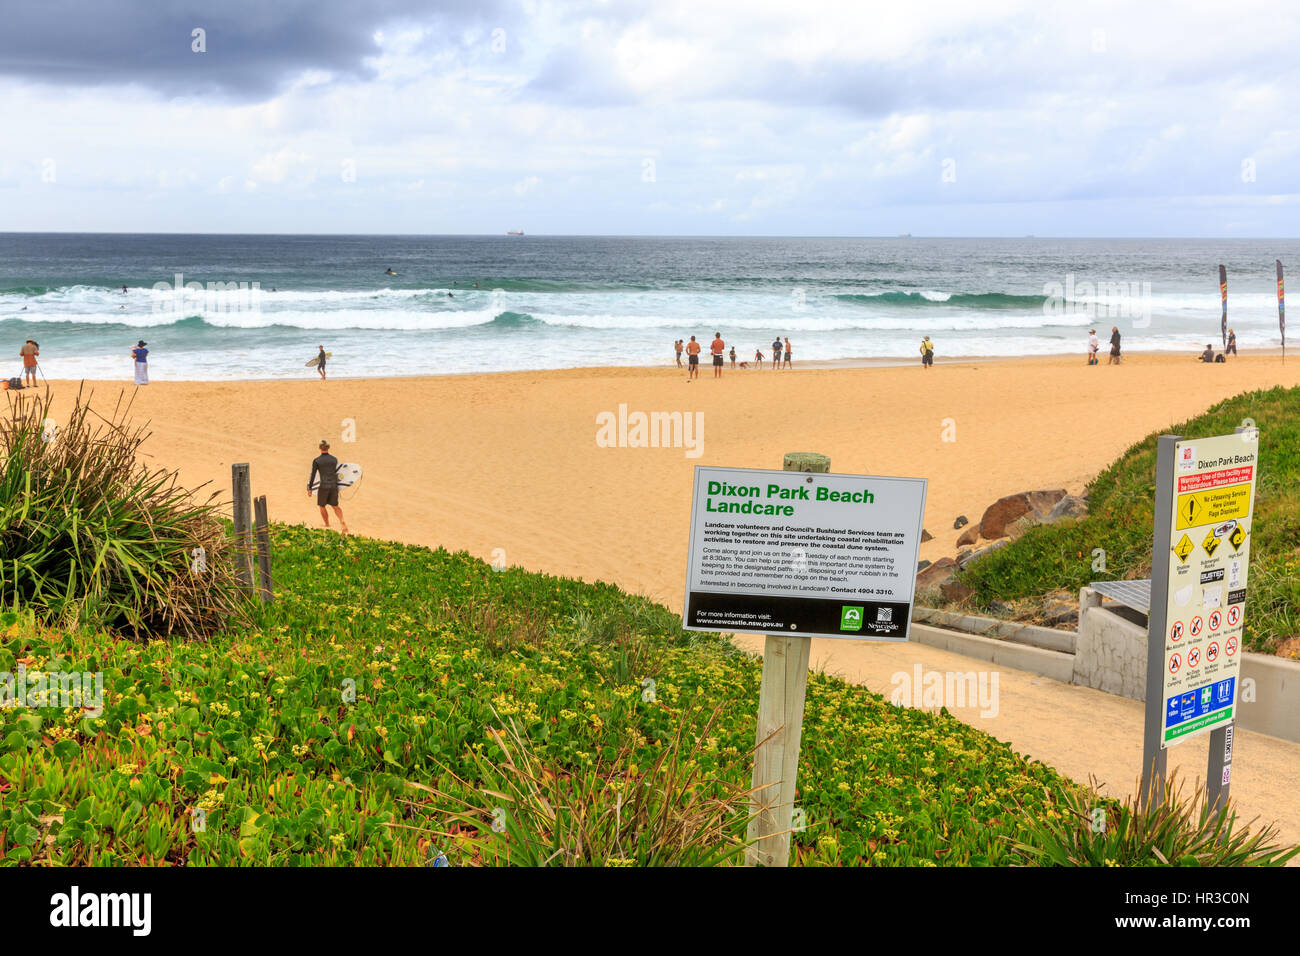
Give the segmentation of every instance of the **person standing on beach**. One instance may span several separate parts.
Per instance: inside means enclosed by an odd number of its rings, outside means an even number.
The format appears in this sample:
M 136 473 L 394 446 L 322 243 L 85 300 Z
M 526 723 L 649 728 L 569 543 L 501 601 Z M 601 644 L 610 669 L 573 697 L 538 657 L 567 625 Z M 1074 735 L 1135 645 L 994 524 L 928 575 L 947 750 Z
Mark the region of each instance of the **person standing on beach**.
M 685 347 L 688 354 L 688 382 L 698 377 L 699 355 L 701 348 L 693 334 Z
M 342 533 L 347 535 L 348 529 L 338 502 L 338 472 L 339 462 L 329 451 L 330 445 L 327 440 L 322 439 L 319 445 L 320 455 L 313 460 L 307 493 L 309 498 L 312 493 L 312 487 L 319 475 L 319 484 L 317 488 L 317 502 L 324 525 L 328 529 L 330 525 L 327 506 L 332 508 L 339 521 Z
M 1096 329 L 1091 329 L 1089 333 L 1087 363 L 1089 366 L 1098 364 L 1097 354 L 1099 349 L 1099 341 L 1096 335 Z
M 784 340 L 784 368 L 792 368 L 791 355 L 791 344 L 789 339 L 787 336 Z
M 920 347 L 920 351 L 923 368 L 927 369 L 933 366 L 934 345 L 927 334 L 922 340 Z
M 679 369 L 682 365 L 683 341 L 679 339 L 674 342 L 676 364 Z
M 1238 355 L 1236 340 L 1234 331 L 1230 328 L 1228 331 L 1228 337 L 1225 349 L 1223 354 L 1226 355 L 1230 354 L 1234 355 Z
M 39 345 L 30 337 L 20 349 L 23 365 L 24 385 L 36 387 L 37 357 L 39 353 Z
M 1120 364 L 1121 346 L 1121 335 L 1117 326 L 1113 326 L 1110 341 L 1111 347 L 1107 365 L 1116 364 Z
M 326 371 L 327 355 L 322 344 L 318 346 L 319 351 L 317 361 L 318 373 L 323 382 L 326 378 Z
M 756 349 L 755 358 L 755 362 L 758 368 L 761 369 L 764 360 L 764 356 L 760 349 Z
M 715 338 L 711 344 L 712 359 L 714 371 L 714 379 L 722 377 L 723 368 L 725 343 L 721 337 L 720 332 L 715 332 Z
M 736 351 L 734 345 L 730 349 L 729 353 L 730 363 L 733 370 L 736 368 Z
M 148 384 L 148 372 L 147 359 L 149 351 L 144 340 L 139 340 L 137 346 L 131 352 L 134 363 L 134 383 L 139 386 Z
M 783 345 L 781 340 L 778 336 L 772 344 L 773 354 L 772 369 L 779 369 L 781 365 L 781 356 Z

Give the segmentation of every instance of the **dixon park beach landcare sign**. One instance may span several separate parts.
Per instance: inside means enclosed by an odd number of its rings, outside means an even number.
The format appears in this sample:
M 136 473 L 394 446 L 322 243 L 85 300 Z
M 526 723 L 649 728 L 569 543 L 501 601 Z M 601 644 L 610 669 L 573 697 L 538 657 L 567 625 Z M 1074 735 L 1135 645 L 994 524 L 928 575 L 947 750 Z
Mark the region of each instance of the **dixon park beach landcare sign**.
M 698 630 L 903 641 L 908 638 L 927 481 L 918 479 L 769 470 L 696 467 L 683 627 Z
M 1162 748 L 1233 722 L 1240 666 L 1253 505 L 1258 467 L 1258 434 L 1253 430 L 1236 435 L 1182 440 L 1176 443 L 1169 569 L 1167 594 L 1152 597 L 1167 602 L 1163 686 Z

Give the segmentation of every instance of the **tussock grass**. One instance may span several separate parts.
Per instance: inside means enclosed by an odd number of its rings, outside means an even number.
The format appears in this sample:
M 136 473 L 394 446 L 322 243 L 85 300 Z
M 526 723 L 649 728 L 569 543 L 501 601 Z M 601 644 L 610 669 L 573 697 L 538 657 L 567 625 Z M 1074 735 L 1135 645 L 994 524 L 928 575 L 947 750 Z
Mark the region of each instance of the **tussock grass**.
M 135 637 L 177 635 L 198 639 L 210 635 L 239 613 L 241 601 L 233 574 L 233 546 L 218 515 L 215 495 L 197 504 L 193 492 L 179 485 L 176 472 L 149 468 L 140 462 L 139 449 L 148 436 L 145 426 L 128 423 L 129 403 L 118 402 L 106 418 L 91 409 L 89 398 L 79 391 L 66 423 L 54 427 L 49 389 L 39 396 L 10 393 L 7 412 L 0 425 L 0 604 L 28 608 L 49 624 L 104 626 Z M 206 570 L 194 572 L 195 550 L 200 548 Z

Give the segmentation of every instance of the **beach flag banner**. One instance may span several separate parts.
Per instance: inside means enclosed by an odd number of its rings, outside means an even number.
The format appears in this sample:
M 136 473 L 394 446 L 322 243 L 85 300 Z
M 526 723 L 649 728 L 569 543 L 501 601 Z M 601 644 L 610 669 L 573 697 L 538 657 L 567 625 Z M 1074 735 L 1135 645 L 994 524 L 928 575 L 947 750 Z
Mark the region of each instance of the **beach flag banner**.
M 1227 286 L 1226 269 L 1224 265 L 1219 264 L 1219 279 L 1221 298 L 1221 334 L 1224 347 L 1226 347 L 1227 341 Z
M 1279 258 L 1276 262 L 1277 291 L 1279 319 L 1279 327 L 1281 338 L 1281 342 L 1283 362 L 1285 361 L 1285 319 L 1283 267 Z
M 1211 798 L 1225 793 L 1231 766 L 1215 766 L 1215 753 L 1223 750 L 1222 734 L 1235 720 L 1247 589 L 1249 556 L 1258 466 L 1258 430 L 1252 427 L 1231 435 L 1195 439 L 1164 435 L 1159 440 L 1153 571 L 1149 625 L 1144 793 L 1150 781 L 1157 750 L 1212 732 L 1210 773 Z M 1155 774 L 1164 775 L 1164 756 L 1160 754 Z M 1185 539 L 1195 543 L 1189 552 Z
M 696 466 L 683 627 L 691 630 L 880 641 L 907 641 L 909 634 L 927 483 L 925 479 Z

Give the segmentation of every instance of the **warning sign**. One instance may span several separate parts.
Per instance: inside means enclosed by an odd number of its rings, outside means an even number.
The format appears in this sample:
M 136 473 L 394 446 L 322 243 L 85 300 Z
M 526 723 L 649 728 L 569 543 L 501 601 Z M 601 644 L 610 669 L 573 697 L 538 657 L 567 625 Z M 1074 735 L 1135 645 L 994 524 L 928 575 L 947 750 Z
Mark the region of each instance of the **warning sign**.
M 1244 601 L 1258 454 L 1258 432 L 1177 442 L 1170 510 L 1160 521 L 1168 520 L 1169 546 L 1178 560 L 1170 560 L 1163 598 L 1153 591 L 1153 603 L 1163 599 L 1166 613 L 1165 669 L 1162 693 L 1164 711 L 1161 732 L 1162 748 L 1230 723 L 1234 720 Z
M 1179 495 L 1177 512 L 1178 518 L 1176 527 L 1180 529 L 1241 518 L 1250 513 L 1251 487 L 1248 483 L 1227 488 L 1209 490 L 1188 494 Z
M 1246 540 L 1246 535 L 1239 524 L 1230 535 L 1229 541 L 1234 551 L 1239 551 Z
M 1207 556 L 1212 556 L 1217 549 L 1219 543 L 1218 539 L 1211 530 L 1202 542 L 1202 547 Z

